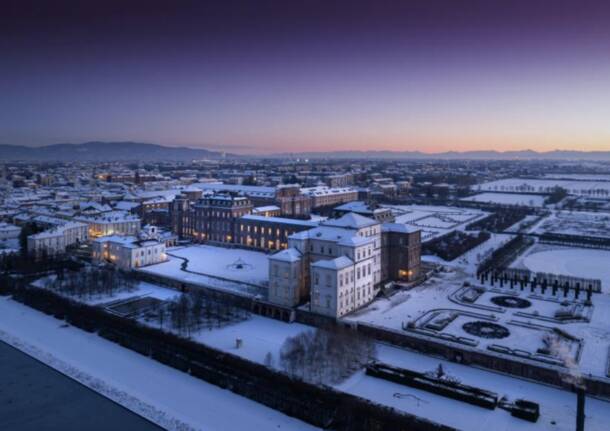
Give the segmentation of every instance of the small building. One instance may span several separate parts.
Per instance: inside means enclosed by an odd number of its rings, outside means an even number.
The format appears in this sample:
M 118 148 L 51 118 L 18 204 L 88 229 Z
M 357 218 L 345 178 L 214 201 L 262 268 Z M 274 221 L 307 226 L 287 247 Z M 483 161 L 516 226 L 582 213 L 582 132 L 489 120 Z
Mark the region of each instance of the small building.
M 75 220 L 88 224 L 89 237 L 96 238 L 103 236 L 116 235 L 137 235 L 140 230 L 141 222 L 139 216 L 122 211 L 111 211 L 98 216 L 84 217 L 77 217 Z
M 149 265 L 161 263 L 167 260 L 166 249 L 165 242 L 154 239 L 140 239 L 134 236 L 123 236 L 114 235 L 96 238 L 92 243 L 92 258 L 95 263 L 109 262 L 124 270 L 129 270 Z

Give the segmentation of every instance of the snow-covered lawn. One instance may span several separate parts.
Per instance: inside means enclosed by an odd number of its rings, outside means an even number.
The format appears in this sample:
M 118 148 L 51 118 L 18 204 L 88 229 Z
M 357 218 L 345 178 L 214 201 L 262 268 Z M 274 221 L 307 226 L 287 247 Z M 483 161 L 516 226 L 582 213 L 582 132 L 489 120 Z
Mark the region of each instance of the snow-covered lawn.
M 187 247 L 168 249 L 169 261 L 160 264 L 143 267 L 141 271 L 176 277 L 184 276 L 185 272 L 181 270 L 182 258 L 188 259 L 187 269 L 194 272 L 220 278 L 259 285 L 265 285 L 268 280 L 268 255 L 261 252 L 232 248 L 217 247 L 205 245 L 195 245 Z
M 476 191 L 488 191 L 492 192 L 496 191 L 525 192 L 550 192 L 555 187 L 561 187 L 567 190 L 569 194 L 581 196 L 586 196 L 606 199 L 610 199 L 610 181 L 604 181 L 587 180 L 547 179 L 508 178 L 489 182 L 473 186 L 472 189 Z
M 518 194 L 512 193 L 481 193 L 476 195 L 461 199 L 463 201 L 467 201 L 489 203 L 494 203 L 506 205 L 515 205 L 535 207 L 542 207 L 546 198 L 541 195 Z
M 204 329 L 195 332 L 189 335 L 193 340 L 217 349 L 242 357 L 251 361 L 263 364 L 267 353 L 271 354 L 276 365 L 278 365 L 279 353 L 284 341 L 288 338 L 313 329 L 312 327 L 296 323 L 288 323 L 252 314 L 248 319 L 218 328 Z M 242 339 L 241 348 L 236 348 L 236 339 Z M 150 326 L 158 327 L 158 322 L 146 322 Z
M 512 267 L 519 268 L 525 268 L 535 272 L 544 272 L 562 275 L 594 279 L 600 279 L 602 282 L 602 290 L 606 293 L 610 293 L 610 251 L 606 250 L 569 247 L 550 246 L 542 245 L 536 245 L 531 248 L 522 256 L 513 263 Z
M 536 228 L 534 232 L 542 234 L 548 232 L 573 235 L 578 235 L 610 238 L 610 213 L 579 212 L 555 211 L 547 218 L 542 221 Z
M 242 431 L 247 429 L 266 430 L 311 430 L 316 429 L 305 423 L 176 370 L 99 337 L 72 327 L 66 327 L 63 322 L 4 297 L 0 297 L 0 339 L 29 354 L 100 393 L 169 430 L 229 430 Z

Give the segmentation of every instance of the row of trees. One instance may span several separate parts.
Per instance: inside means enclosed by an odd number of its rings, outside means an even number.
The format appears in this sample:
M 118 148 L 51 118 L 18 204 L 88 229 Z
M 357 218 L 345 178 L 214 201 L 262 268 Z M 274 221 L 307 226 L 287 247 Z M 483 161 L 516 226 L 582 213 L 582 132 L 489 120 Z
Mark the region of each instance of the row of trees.
M 349 330 L 341 328 L 333 328 L 329 330 L 317 329 L 313 331 L 304 332 L 287 339 L 281 348 L 279 366 L 291 375 L 313 383 L 332 384 L 342 381 L 361 368 L 367 363 L 375 358 L 376 354 L 375 344 L 368 338 Z M 271 362 L 271 358 L 266 358 L 265 362 Z
M 472 235 L 459 231 L 453 231 L 448 234 L 441 236 L 426 243 L 422 247 L 422 254 L 433 254 L 438 256 L 447 261 L 451 261 L 488 240 L 492 236 L 487 232 L 481 231 L 476 235 Z
M 248 319 L 250 315 L 247 310 L 237 307 L 228 300 L 209 293 L 203 289 L 197 289 L 184 293 L 169 301 L 161 302 L 155 304 L 149 314 L 149 320 L 155 319 L 161 329 L 169 329 L 179 334 L 188 336 L 192 333 L 202 329 L 218 328 Z
M 78 270 L 83 265 L 63 255 L 55 255 L 51 256 L 43 255 L 34 262 L 31 256 L 21 253 L 14 252 L 12 253 L 4 253 L 0 254 L 0 271 L 5 272 L 14 272 L 22 274 L 31 274 L 42 273 L 63 268 L 74 270 Z
M 91 267 L 76 271 L 70 271 L 63 268 L 57 269 L 55 277 L 47 277 L 43 282 L 43 287 L 59 292 L 65 295 L 81 299 L 89 299 L 101 296 L 112 296 L 117 293 L 123 291 L 132 291 L 136 289 L 137 285 L 137 280 L 133 274 L 129 272 L 120 271 L 114 267 Z
M 507 208 L 497 211 L 485 218 L 466 225 L 466 230 L 485 230 L 491 232 L 501 232 L 513 225 L 523 220 L 528 215 L 532 213 L 531 209 L 523 208 Z

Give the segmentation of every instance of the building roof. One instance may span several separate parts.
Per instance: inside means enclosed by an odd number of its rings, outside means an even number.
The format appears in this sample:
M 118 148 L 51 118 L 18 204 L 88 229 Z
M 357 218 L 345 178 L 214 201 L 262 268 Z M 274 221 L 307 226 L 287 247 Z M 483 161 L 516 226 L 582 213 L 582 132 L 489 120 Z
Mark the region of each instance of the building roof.
M 348 193 L 352 192 L 356 192 L 356 189 L 349 187 L 332 188 L 325 186 L 317 186 L 315 187 L 302 188 L 301 191 L 304 195 L 305 194 L 312 196 L 317 196 L 334 195 Z
M 301 252 L 300 252 L 295 248 L 289 248 L 278 252 L 270 256 L 269 255 L 269 259 L 282 261 L 287 262 L 296 262 L 300 260 L 302 256 Z
M 413 233 L 419 231 L 420 231 L 420 229 L 401 223 L 386 223 L 382 224 L 382 232 L 388 232 L 409 233 Z
M 356 235 L 354 235 L 354 236 L 342 239 L 338 242 L 338 245 L 348 246 L 352 246 L 355 247 L 364 245 L 375 242 L 375 237 L 367 237 Z
M 351 212 L 344 215 L 337 219 L 330 219 L 323 222 L 322 224 L 326 226 L 342 227 L 345 228 L 358 229 L 375 225 L 379 224 L 379 222 L 373 219 L 365 217 L 356 213 Z
M 318 223 L 314 221 L 287 218 L 277 217 L 267 217 L 253 214 L 249 214 L 241 217 L 241 219 L 247 220 L 266 221 L 272 223 L 278 223 L 292 225 L 296 225 L 308 227 L 314 227 L 318 226 Z
M 352 260 L 345 256 L 341 256 L 334 259 L 323 260 L 319 260 L 311 264 L 312 267 L 321 268 L 325 269 L 340 270 L 354 265 Z
M 276 205 L 268 205 L 266 206 L 262 206 L 253 208 L 253 213 L 263 212 L 274 211 L 278 211 L 282 209 Z

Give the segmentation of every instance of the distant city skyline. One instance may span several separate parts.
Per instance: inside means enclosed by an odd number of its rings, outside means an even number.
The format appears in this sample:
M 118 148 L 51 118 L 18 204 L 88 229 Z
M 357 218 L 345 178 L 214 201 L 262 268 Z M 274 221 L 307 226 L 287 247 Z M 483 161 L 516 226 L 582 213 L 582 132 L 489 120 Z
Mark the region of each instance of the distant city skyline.
M 179 2 L 179 6 L 163 2 L 9 2 L 0 18 L 0 144 L 37 146 L 64 142 L 107 141 L 135 141 L 255 154 L 316 151 L 377 150 L 437 152 L 483 150 L 610 150 L 610 9 L 610 4 L 602 1 L 531 1 L 303 2 Z

